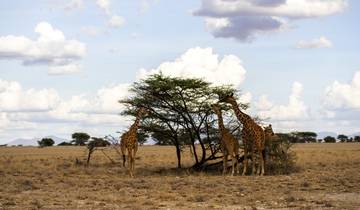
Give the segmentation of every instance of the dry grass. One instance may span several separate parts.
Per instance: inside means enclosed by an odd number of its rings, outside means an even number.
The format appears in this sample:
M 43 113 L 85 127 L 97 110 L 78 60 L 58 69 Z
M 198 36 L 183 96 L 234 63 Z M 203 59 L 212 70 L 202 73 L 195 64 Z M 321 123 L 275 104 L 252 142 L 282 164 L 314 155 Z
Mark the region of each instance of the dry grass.
M 75 158 L 86 158 L 86 149 L 81 147 L 58 147 L 42 148 L 22 147 L 0 148 L 0 209 L 152 209 L 282 209 L 360 209 L 360 144 L 356 143 L 346 144 L 298 144 L 294 146 L 294 150 L 297 154 L 297 164 L 301 170 L 289 175 L 267 176 L 263 177 L 253 176 L 224 176 L 219 173 L 191 172 L 184 170 L 180 171 L 172 168 L 176 166 L 175 150 L 171 147 L 147 146 L 140 147 L 136 161 L 136 179 L 129 178 L 124 168 L 117 164 L 112 164 L 101 152 L 95 151 L 89 168 L 75 163 Z M 108 154 L 120 163 L 114 151 L 108 150 Z M 191 160 L 184 158 L 185 165 L 191 165 Z

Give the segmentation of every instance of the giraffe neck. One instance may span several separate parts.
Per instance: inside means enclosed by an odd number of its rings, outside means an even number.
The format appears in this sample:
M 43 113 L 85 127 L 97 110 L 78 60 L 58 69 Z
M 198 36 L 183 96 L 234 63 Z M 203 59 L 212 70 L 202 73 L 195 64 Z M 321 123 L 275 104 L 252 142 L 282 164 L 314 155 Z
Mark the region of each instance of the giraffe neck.
M 217 114 L 218 118 L 218 124 L 220 132 L 223 133 L 225 130 L 225 126 L 224 125 L 221 111 L 220 110 Z
M 142 114 L 138 113 L 135 121 L 130 128 L 131 133 L 132 132 L 135 132 L 136 133 L 140 123 L 141 115 Z
M 230 102 L 232 106 L 236 116 L 239 121 L 244 125 L 248 125 L 249 116 L 241 111 L 239 108 L 237 103 L 235 102 L 237 101 L 233 101 L 231 102 Z

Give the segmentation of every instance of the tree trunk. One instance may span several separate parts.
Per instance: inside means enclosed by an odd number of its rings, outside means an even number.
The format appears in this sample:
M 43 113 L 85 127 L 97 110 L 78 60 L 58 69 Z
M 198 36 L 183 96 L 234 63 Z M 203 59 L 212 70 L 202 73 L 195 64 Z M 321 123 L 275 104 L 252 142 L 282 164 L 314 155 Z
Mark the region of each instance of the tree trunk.
M 177 143 L 176 145 L 176 151 L 178 163 L 178 166 L 176 167 L 181 168 L 181 152 L 180 147 Z

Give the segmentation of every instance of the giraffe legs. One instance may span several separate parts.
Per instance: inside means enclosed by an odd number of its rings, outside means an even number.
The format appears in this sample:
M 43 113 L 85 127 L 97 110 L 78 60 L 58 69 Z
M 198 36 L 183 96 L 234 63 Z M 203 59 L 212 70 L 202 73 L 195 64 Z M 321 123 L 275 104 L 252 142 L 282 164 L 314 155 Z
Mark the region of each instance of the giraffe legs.
M 261 170 L 259 169 L 258 175 L 259 175 L 263 176 L 265 172 L 264 164 L 265 165 L 264 163 L 265 161 L 264 162 L 264 157 L 262 151 L 259 151 L 261 166 Z M 260 169 L 260 164 L 259 167 Z
M 237 166 L 237 174 L 239 172 L 238 169 L 237 159 L 237 155 L 235 154 L 233 154 L 232 157 L 232 177 L 234 175 L 235 167 L 236 164 Z
M 130 177 L 133 177 L 132 166 L 133 162 L 132 149 L 128 149 L 128 170 Z
M 228 156 L 227 152 L 224 152 L 223 156 L 224 154 L 223 159 L 223 175 L 225 175 L 227 171 L 227 164 Z
M 237 174 L 240 174 L 240 164 L 238 160 L 239 156 L 239 154 L 236 154 L 235 159 L 236 157 L 236 168 Z
M 248 162 L 248 157 L 247 159 L 248 153 L 247 155 L 248 152 L 245 144 L 244 147 L 244 165 L 242 175 L 244 176 L 246 174 Z
M 122 155 L 123 157 L 123 167 L 125 167 L 126 158 L 125 155 L 126 149 L 125 144 L 121 144 L 120 146 Z
M 253 144 L 251 152 L 252 164 L 252 175 L 256 174 L 256 166 L 255 162 L 257 162 L 255 160 L 256 158 L 254 154 L 255 150 L 254 152 L 255 149 Z

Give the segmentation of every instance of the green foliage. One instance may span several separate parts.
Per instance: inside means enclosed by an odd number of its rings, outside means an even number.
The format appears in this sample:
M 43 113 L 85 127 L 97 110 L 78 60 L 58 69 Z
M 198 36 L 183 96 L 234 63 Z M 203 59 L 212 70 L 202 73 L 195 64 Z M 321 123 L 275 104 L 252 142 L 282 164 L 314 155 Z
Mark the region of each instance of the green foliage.
M 143 129 L 139 129 L 137 133 L 137 139 L 139 144 L 142 145 L 146 142 L 149 137 L 149 136 Z
M 194 153 L 195 165 L 202 165 L 206 160 L 206 148 L 205 144 L 211 143 L 208 133 L 209 127 L 215 127 L 214 123 L 213 114 L 210 108 L 210 105 L 217 102 L 220 95 L 230 92 L 237 92 L 231 87 L 227 86 L 215 87 L 201 79 L 193 79 L 172 77 L 168 77 L 161 74 L 154 74 L 141 81 L 133 83 L 131 90 L 133 96 L 127 99 L 119 101 L 128 108 L 122 114 L 134 116 L 138 107 L 142 106 L 149 112 L 143 120 L 141 124 L 141 129 L 150 134 L 157 144 L 166 145 L 170 144 L 176 147 L 178 162 L 178 167 L 180 167 L 180 155 L 181 147 L 188 145 L 194 146 L 195 142 L 200 144 L 201 149 L 200 154 Z
M 350 139 L 347 138 L 349 137 L 343 134 L 339 134 L 337 137 L 337 139 L 341 141 L 342 142 L 346 142 Z
M 328 136 L 324 138 L 325 143 L 336 143 L 336 139 L 335 138 L 331 136 Z
M 292 132 L 291 135 L 292 135 L 291 142 L 294 143 L 305 143 L 316 142 L 316 140 L 317 134 L 313 132 L 305 131 L 307 132 Z
M 38 140 L 39 147 L 43 148 L 41 147 L 53 146 L 54 142 L 55 143 L 53 139 L 49 138 L 45 138 L 41 139 L 39 142 Z
M 88 165 L 90 161 L 91 155 L 97 148 L 101 147 L 105 147 L 110 145 L 110 142 L 107 141 L 102 138 L 93 137 L 90 139 L 92 139 L 87 145 L 88 152 L 87 165 Z
M 279 133 L 274 135 L 268 142 L 268 144 L 266 148 L 267 174 L 273 175 L 276 174 L 289 174 L 297 170 L 296 163 L 296 156 L 295 152 L 291 150 L 293 143 L 288 140 L 292 138 L 290 134 L 283 134 Z
M 110 142 L 107 141 L 102 138 L 95 137 L 91 137 L 91 140 L 88 142 L 87 147 L 88 149 L 92 149 L 96 147 L 105 147 L 110 145 Z
M 353 140 L 354 138 L 354 142 L 360 142 L 360 136 L 354 136 Z
M 90 137 L 87 133 L 77 132 L 78 133 L 73 133 L 72 136 L 74 145 L 77 145 L 84 146 L 86 143 L 90 138 Z

